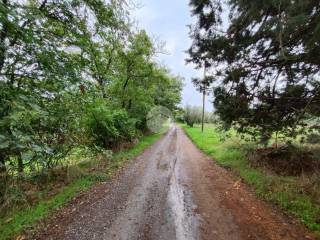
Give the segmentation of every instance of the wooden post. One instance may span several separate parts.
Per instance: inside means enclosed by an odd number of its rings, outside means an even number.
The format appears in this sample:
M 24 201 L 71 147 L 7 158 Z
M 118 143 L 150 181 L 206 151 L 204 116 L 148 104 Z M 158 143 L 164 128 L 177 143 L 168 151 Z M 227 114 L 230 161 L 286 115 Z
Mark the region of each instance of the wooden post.
M 203 82 L 203 90 L 202 88 L 203 96 L 203 102 L 202 117 L 202 125 L 201 130 L 203 134 L 204 128 L 204 122 L 205 106 L 205 98 L 206 90 L 205 83 Z M 204 81 L 205 81 L 206 75 L 206 64 L 204 67 L 204 77 L 203 81 Z
M 202 118 L 202 129 L 201 130 L 203 134 L 204 128 L 204 121 L 205 107 L 205 88 L 203 91 L 203 103 Z

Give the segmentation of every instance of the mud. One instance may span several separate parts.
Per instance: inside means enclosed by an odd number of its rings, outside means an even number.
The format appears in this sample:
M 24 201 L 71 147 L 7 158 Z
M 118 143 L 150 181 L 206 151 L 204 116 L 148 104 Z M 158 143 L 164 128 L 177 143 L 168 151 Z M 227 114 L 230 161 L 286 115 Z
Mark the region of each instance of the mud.
M 256 198 L 248 187 L 199 151 L 178 126 L 173 126 L 164 137 L 138 157 L 130 164 L 110 183 L 101 184 L 59 213 L 46 224 L 33 239 L 55 239 L 80 240 L 84 239 L 97 240 L 133 240 L 137 239 L 146 240 L 194 240 L 203 239 L 207 240 L 270 239 L 316 239 L 293 220 L 280 213 L 278 209 Z

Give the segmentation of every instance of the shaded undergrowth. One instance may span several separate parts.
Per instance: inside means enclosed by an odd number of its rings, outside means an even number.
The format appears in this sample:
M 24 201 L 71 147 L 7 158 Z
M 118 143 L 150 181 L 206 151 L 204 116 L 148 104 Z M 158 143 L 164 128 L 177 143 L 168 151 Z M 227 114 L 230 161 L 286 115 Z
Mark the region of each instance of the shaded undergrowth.
M 0 240 L 10 239 L 18 235 L 23 231 L 28 230 L 32 230 L 34 226 L 37 222 L 53 213 L 80 193 L 87 190 L 96 183 L 107 181 L 120 168 L 124 165 L 124 163 L 138 155 L 149 146 L 159 139 L 162 135 L 162 133 L 142 137 L 140 141 L 130 149 L 118 152 L 112 155 L 107 153 L 82 157 L 80 160 L 81 154 L 70 155 L 70 158 L 76 158 L 76 164 L 54 170 L 50 175 L 50 177 L 46 176 L 44 181 L 40 186 L 34 184 L 39 183 L 39 179 L 32 179 L 32 177 L 26 179 L 22 182 L 17 181 L 10 186 L 11 196 L 16 204 L 12 205 L 5 211 L 3 210 L 0 221 Z M 27 188 L 27 193 L 23 190 Z

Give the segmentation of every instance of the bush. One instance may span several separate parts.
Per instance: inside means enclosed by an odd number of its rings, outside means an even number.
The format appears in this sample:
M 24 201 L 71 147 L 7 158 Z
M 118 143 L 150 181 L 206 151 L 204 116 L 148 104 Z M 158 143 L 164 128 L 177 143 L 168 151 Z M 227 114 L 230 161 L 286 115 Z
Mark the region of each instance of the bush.
M 126 111 L 121 109 L 112 110 L 107 107 L 105 103 L 101 102 L 89 107 L 84 121 L 85 128 L 87 133 L 91 139 L 94 145 L 101 146 L 99 147 L 107 148 L 116 146 L 122 142 L 131 141 L 134 139 L 137 134 L 135 127 L 135 120 L 129 117 Z
M 320 142 L 320 135 L 315 133 L 310 133 L 312 134 L 309 134 L 307 138 L 307 142 L 310 144 L 319 144 Z
M 113 116 L 114 124 L 115 128 L 118 130 L 119 134 L 120 140 L 127 141 L 131 141 L 137 136 L 137 132 L 135 127 L 136 121 L 135 119 L 129 117 L 126 111 L 124 110 L 118 110 L 113 112 Z
M 278 175 L 287 176 L 298 176 L 304 174 L 311 174 L 320 170 L 320 162 L 315 159 L 313 153 L 303 148 L 298 147 L 293 145 L 285 145 L 278 148 L 271 147 L 258 149 L 251 158 L 252 164 L 255 167 L 264 167 L 274 172 Z

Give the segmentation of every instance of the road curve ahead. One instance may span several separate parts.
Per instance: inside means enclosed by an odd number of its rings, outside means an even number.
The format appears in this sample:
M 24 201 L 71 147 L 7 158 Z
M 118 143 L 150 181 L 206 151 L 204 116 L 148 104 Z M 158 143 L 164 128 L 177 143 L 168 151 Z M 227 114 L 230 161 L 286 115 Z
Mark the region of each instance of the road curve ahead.
M 98 240 L 191 240 L 195 239 L 216 240 L 259 239 L 314 239 L 311 235 L 306 232 L 304 228 L 278 213 L 273 207 L 257 199 L 248 187 L 225 170 L 216 165 L 194 146 L 179 126 L 173 125 L 163 138 L 148 149 L 125 168 L 122 173 L 110 183 L 99 188 L 99 192 L 93 191 L 88 198 L 87 204 L 80 203 L 71 207 L 76 210 L 69 211 L 68 216 L 62 216 L 54 220 L 48 228 L 39 235 L 37 239 Z M 100 196 L 94 198 L 94 193 Z

